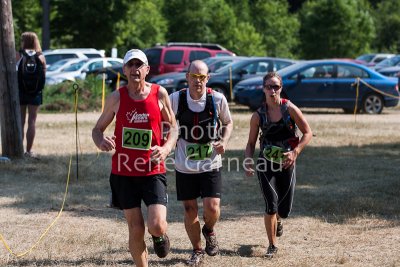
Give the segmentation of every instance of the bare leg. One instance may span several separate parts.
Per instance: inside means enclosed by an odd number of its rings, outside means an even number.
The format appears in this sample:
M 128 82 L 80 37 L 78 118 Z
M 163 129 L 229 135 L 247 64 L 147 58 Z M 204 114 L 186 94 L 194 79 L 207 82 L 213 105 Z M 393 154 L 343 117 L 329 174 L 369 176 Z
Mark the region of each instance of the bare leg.
M 36 120 L 39 107 L 39 106 L 28 105 L 28 127 L 26 135 L 27 139 L 27 152 L 31 152 L 32 147 L 35 136 L 36 129 L 35 128 Z
M 154 205 L 149 205 L 148 210 L 148 217 L 147 221 L 148 231 L 152 236 L 158 237 L 162 236 L 166 233 L 167 229 L 167 222 L 166 220 L 167 210 L 166 206 L 159 204 L 152 204 Z
M 24 139 L 24 128 L 26 117 L 26 111 L 27 107 L 26 105 L 22 105 L 20 106 L 21 120 L 21 128 L 22 138 L 22 142 Z
M 214 230 L 213 229 L 220 216 L 220 198 L 215 198 L 207 197 L 203 199 L 203 204 L 204 212 L 203 216 L 206 228 L 210 230 Z
M 139 267 L 148 267 L 148 254 L 146 246 L 144 239 L 145 228 L 143 216 L 140 208 L 134 208 L 130 209 L 124 210 L 124 214 L 128 224 L 129 234 L 129 249 L 135 263 Z
M 193 200 L 187 200 L 183 201 L 184 209 L 185 209 L 184 214 L 184 218 L 185 228 L 194 250 L 201 250 L 201 249 L 200 224 L 198 216 L 198 207 L 197 200 L 195 199 Z
M 272 215 L 266 214 L 264 216 L 264 222 L 270 246 L 271 245 L 276 245 L 277 241 L 276 236 L 277 218 L 277 215 L 275 214 Z

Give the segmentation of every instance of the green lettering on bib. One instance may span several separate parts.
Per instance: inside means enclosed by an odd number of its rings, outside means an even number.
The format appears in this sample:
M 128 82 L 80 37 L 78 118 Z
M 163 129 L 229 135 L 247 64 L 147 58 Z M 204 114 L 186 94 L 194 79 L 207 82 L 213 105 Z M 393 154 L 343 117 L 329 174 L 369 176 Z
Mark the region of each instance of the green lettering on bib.
M 123 140 L 122 147 L 131 149 L 144 150 L 149 150 L 151 146 L 152 135 L 152 131 L 151 130 L 143 129 L 130 128 L 124 127 L 123 130 Z
M 269 145 L 268 145 L 264 148 L 263 153 L 264 157 L 268 160 L 272 162 L 279 163 L 281 164 L 283 162 L 284 158 L 284 157 L 283 153 L 286 152 L 285 150 L 280 147 Z
M 186 157 L 190 160 L 203 160 L 210 157 L 212 153 L 212 145 L 207 143 L 208 144 L 192 144 L 186 145 Z

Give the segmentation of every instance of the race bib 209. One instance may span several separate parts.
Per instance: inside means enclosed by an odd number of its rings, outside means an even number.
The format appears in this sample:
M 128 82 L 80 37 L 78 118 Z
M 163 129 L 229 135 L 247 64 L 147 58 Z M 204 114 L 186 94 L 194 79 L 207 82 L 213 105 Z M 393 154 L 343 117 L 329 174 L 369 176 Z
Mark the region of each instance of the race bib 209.
M 143 129 L 130 128 L 124 127 L 123 130 L 122 147 L 130 149 L 145 150 L 149 150 L 151 146 L 152 135 L 152 131 L 151 130 Z

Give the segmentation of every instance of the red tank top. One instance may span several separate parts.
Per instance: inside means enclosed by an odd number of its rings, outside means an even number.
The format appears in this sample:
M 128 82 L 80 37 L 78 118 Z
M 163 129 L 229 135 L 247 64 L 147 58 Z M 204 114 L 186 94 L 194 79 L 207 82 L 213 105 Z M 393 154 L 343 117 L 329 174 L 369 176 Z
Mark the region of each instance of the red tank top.
M 155 145 L 162 146 L 161 129 L 162 116 L 160 110 L 158 102 L 158 94 L 160 86 L 152 83 L 150 92 L 146 99 L 142 100 L 134 100 L 129 96 L 127 87 L 123 87 L 119 89 L 120 97 L 120 102 L 118 111 L 116 115 L 116 122 L 114 134 L 116 137 L 115 141 L 116 145 L 115 153 L 112 158 L 112 174 L 128 176 L 147 176 L 161 173 L 165 173 L 165 168 L 164 161 L 158 164 L 151 162 L 150 158 L 151 150 L 150 148 Z

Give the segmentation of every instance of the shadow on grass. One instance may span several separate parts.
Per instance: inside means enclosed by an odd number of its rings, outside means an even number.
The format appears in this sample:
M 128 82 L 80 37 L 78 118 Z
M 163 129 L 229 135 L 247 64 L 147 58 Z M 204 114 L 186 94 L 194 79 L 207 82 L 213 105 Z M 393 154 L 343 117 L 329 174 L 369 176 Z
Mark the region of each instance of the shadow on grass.
M 308 147 L 298 159 L 297 172 L 297 181 L 292 216 L 307 216 L 320 218 L 333 223 L 342 223 L 351 218 L 367 216 L 387 219 L 399 224 L 400 204 L 398 193 L 400 186 L 400 143 L 394 144 L 371 145 L 359 147 Z M 14 208 L 31 213 L 47 211 L 58 211 L 62 202 L 67 176 L 69 157 L 59 156 L 49 156 L 37 161 L 17 161 L 11 164 L 0 165 L 0 196 L 8 201 L 0 201 L 0 208 Z M 118 214 L 122 216 L 122 212 L 114 209 L 107 208 L 110 196 L 109 179 L 111 155 L 102 153 L 98 158 L 95 154 L 83 154 L 79 166 L 79 180 L 76 180 L 75 164 L 73 163 L 69 191 L 64 210 L 82 216 L 113 218 Z M 243 150 L 229 150 L 225 156 L 225 165 L 223 171 L 223 188 L 221 220 L 236 220 L 245 215 L 262 215 L 265 207 L 256 176 L 248 178 L 245 177 L 242 166 L 238 167 L 235 161 L 231 161 L 230 171 L 228 171 L 227 159 L 237 158 L 240 163 L 243 159 Z M 172 171 L 168 175 L 169 190 L 168 221 L 173 222 L 182 222 L 183 214 L 182 204 L 176 200 L 175 177 Z

